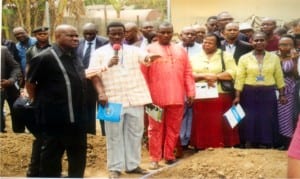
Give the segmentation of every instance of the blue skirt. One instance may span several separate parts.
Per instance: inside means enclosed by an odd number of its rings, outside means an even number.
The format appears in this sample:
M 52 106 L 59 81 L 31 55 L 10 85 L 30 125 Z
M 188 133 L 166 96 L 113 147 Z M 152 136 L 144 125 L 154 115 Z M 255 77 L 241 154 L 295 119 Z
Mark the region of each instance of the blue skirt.
M 273 146 L 277 143 L 278 137 L 278 130 L 277 107 L 277 102 L 275 90 L 275 86 L 258 86 L 260 87 L 255 86 L 245 85 L 240 97 L 240 103 L 244 110 L 246 114 L 245 118 L 241 121 L 240 126 L 240 137 L 242 142 L 248 142 L 256 144 L 270 145 Z

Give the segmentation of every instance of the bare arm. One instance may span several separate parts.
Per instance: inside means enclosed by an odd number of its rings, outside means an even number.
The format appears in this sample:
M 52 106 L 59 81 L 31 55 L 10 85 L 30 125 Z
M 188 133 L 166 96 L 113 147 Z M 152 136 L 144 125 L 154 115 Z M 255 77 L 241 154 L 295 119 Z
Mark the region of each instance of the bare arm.
M 98 94 L 98 100 L 101 105 L 105 106 L 107 104 L 108 100 L 108 98 L 105 93 L 105 89 L 102 81 L 100 77 L 98 76 L 94 76 L 92 79 L 92 80 L 94 87 L 96 90 Z
M 35 98 L 36 93 L 35 88 L 36 90 L 36 85 L 32 83 L 26 81 L 25 86 L 26 90 L 31 101 L 33 101 Z
M 230 73 L 226 72 L 222 72 L 217 74 L 217 79 L 220 80 L 232 80 L 233 79 Z
M 293 158 L 289 157 L 288 158 L 288 169 L 287 173 L 288 171 L 287 176 L 289 178 L 300 178 L 300 160 L 298 159 Z

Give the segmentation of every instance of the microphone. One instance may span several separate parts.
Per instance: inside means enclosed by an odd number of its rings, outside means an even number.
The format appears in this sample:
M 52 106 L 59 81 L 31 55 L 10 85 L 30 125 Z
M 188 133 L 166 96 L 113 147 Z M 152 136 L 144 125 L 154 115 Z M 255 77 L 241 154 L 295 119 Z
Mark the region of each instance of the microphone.
M 114 43 L 112 47 L 114 51 L 114 55 L 117 56 L 118 56 L 118 53 L 121 47 L 121 45 L 117 43 L 115 45 Z

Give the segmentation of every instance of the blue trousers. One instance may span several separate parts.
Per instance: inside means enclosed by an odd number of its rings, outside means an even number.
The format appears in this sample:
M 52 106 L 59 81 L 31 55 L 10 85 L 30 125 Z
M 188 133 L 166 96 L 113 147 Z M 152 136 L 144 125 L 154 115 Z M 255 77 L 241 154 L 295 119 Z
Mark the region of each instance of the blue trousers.
M 184 146 L 188 145 L 189 143 L 190 138 L 191 134 L 192 117 L 192 107 L 188 107 L 186 103 L 185 105 L 184 112 L 182 123 L 181 126 L 180 135 L 181 145 Z

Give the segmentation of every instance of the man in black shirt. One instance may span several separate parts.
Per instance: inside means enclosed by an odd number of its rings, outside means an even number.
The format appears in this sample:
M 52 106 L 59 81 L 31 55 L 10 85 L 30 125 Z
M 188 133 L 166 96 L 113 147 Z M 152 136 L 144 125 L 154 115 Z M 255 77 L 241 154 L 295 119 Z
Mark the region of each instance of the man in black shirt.
M 74 177 L 83 178 L 86 161 L 86 147 L 87 143 L 86 132 L 86 117 L 85 100 L 86 80 L 83 65 L 77 57 L 75 51 L 79 42 L 77 30 L 75 27 L 68 25 L 58 25 L 55 30 L 55 35 L 56 43 L 51 47 L 38 54 L 30 60 L 26 81 L 26 86 L 29 96 L 37 110 L 37 124 L 39 127 L 43 143 L 40 155 L 40 177 L 60 177 L 62 169 L 61 160 L 65 150 L 68 157 L 68 177 Z
M 29 63 L 32 58 L 38 54 L 51 46 L 49 43 L 49 38 L 48 27 L 38 27 L 33 30 L 34 35 L 37 40 L 36 44 L 32 46 L 27 50 L 26 55 L 26 71 L 27 71 L 29 67 Z M 42 145 L 42 140 L 39 133 L 36 131 L 29 131 L 32 132 L 35 138 L 33 141 L 31 159 L 29 164 L 27 174 L 26 172 L 27 177 L 39 177 L 40 158 L 40 154 Z M 20 114 L 20 118 L 24 117 L 23 115 L 21 116 Z M 25 125 L 29 125 L 31 124 L 27 124 Z

